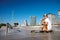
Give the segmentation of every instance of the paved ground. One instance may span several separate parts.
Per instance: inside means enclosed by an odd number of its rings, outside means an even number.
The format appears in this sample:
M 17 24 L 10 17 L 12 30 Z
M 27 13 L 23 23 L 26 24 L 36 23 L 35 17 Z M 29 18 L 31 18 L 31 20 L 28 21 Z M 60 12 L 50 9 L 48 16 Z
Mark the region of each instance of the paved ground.
M 10 32 L 6 33 L 6 29 L 2 29 L 4 30 L 0 29 L 0 40 L 60 40 L 60 31 L 55 31 L 51 33 L 33 33 L 29 32 L 32 30 L 27 30 L 23 29 L 25 30 L 21 29 L 20 32 L 16 30 L 18 29 L 9 29 L 9 31 Z M 55 28 L 54 27 L 54 29 L 55 29 Z

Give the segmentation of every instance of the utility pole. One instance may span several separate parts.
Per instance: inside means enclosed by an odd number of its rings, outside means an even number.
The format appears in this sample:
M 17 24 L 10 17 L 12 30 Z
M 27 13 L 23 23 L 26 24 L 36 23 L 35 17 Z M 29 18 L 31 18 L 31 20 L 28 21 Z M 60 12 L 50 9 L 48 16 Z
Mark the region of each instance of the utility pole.
M 0 24 L 1 22 L 1 16 L 0 18 Z
M 12 18 L 11 22 L 13 25 L 13 23 L 14 11 L 12 9 Z

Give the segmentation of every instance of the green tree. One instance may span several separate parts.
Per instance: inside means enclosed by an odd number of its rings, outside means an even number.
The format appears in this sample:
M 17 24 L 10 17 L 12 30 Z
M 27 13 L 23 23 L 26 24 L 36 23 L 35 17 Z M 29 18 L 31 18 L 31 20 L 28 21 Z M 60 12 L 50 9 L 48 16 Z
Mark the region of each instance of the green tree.
M 6 24 L 5 23 L 1 23 L 0 25 L 0 29 L 2 26 L 6 26 Z
M 20 23 L 14 23 L 14 25 L 16 28 L 19 24 Z

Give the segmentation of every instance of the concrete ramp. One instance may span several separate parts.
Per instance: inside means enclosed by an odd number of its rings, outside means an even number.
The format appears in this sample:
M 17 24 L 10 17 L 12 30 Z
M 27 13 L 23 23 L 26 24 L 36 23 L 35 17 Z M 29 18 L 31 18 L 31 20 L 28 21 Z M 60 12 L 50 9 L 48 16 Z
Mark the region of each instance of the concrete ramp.
M 55 31 L 60 31 L 60 26 L 53 26 L 52 30 L 53 29 Z

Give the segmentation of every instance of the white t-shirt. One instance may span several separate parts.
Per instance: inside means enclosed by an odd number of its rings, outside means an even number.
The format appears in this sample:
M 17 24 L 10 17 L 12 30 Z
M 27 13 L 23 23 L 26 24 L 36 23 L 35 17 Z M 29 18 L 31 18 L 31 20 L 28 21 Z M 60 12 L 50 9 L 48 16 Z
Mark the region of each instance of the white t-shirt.
M 49 18 L 46 18 L 45 21 L 46 22 L 49 24 L 47 26 L 48 30 L 52 30 L 51 20 L 50 22 Z

